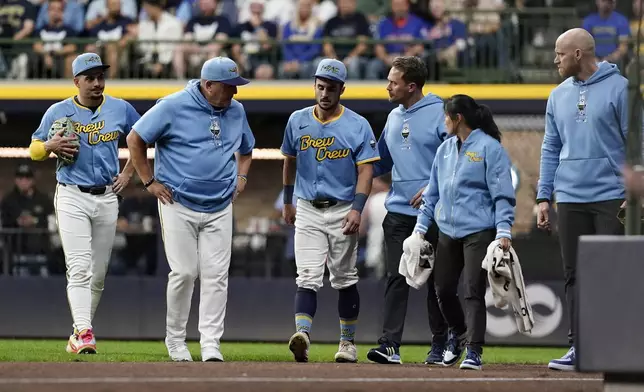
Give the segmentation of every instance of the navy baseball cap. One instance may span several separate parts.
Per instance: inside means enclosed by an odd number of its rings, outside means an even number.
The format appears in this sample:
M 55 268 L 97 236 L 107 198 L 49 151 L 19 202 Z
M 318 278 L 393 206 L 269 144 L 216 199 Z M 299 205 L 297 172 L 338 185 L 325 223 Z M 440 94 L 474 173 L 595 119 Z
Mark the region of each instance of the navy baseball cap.
M 203 65 L 201 71 L 201 79 L 211 81 L 215 81 L 234 86 L 247 85 L 249 81 L 239 75 L 237 64 L 229 58 L 223 57 L 216 57 L 206 61 Z
M 335 59 L 322 59 L 318 65 L 316 72 L 314 76 L 327 79 L 342 83 L 346 83 L 345 82 L 347 75 L 347 71 L 346 67 L 343 62 Z
M 74 78 L 80 74 L 93 69 L 99 68 L 106 71 L 110 66 L 102 63 L 100 56 L 94 53 L 83 53 L 75 58 L 72 64 L 72 69 Z

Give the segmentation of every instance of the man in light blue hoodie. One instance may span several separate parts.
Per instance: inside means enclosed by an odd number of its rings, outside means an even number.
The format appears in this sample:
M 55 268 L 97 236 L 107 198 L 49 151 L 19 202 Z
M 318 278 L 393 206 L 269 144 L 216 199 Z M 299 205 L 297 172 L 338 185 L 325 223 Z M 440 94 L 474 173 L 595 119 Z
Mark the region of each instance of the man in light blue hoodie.
M 237 65 L 228 58 L 217 57 L 204 62 L 201 73 L 201 80 L 191 80 L 183 90 L 162 98 L 135 123 L 127 141 L 133 164 L 145 188 L 159 199 L 159 213 L 165 250 L 170 268 L 167 293 L 166 346 L 172 361 L 192 361 L 185 339 L 195 279 L 199 277 L 200 285 L 199 325 L 202 361 L 224 361 L 219 346 L 223 333 L 233 229 L 232 202 L 245 186 L 255 140 L 247 121 L 243 106 L 232 97 L 237 93 L 237 86 L 247 84 L 247 80 L 240 77 Z M 153 175 L 146 156 L 146 145 L 156 144 L 155 170 Z
M 399 104 L 389 115 L 378 143 L 381 160 L 374 164 L 374 177 L 392 172 L 392 186 L 384 204 L 388 211 L 383 223 L 385 238 L 386 266 L 387 275 L 385 293 L 383 334 L 378 341 L 380 346 L 370 350 L 367 356 L 373 362 L 385 364 L 401 364 L 399 349 L 401 344 L 408 302 L 409 286 L 403 276 L 398 273 L 398 267 L 403 251 L 402 242 L 412 234 L 421 200 L 422 192 L 429 181 L 435 154 L 439 146 L 447 137 L 444 121 L 443 101 L 434 94 L 423 95 L 422 89 L 427 78 L 426 66 L 419 58 L 412 56 L 395 58 L 388 76 L 388 90 L 391 102 Z M 441 364 L 447 337 L 447 324 L 439 307 L 432 276 L 428 282 L 427 310 L 432 337 L 432 347 L 424 363 L 429 364 Z M 438 233 L 435 224 L 428 231 L 426 238 L 436 249 Z
M 575 332 L 575 287 L 578 237 L 582 235 L 622 235 L 624 228 L 617 217 L 625 198 L 625 191 L 621 171 L 626 158 L 625 145 L 629 119 L 628 114 L 627 80 L 621 76 L 616 65 L 606 62 L 596 63 L 594 38 L 583 29 L 572 29 L 561 35 L 555 43 L 555 62 L 561 76 L 567 79 L 552 91 L 547 103 L 545 135 L 542 146 L 537 201 L 539 206 L 537 223 L 540 228 L 550 230 L 549 209 L 552 198 L 556 195 L 559 238 L 564 266 L 565 287 L 570 326 L 569 339 L 572 348 L 561 358 L 549 362 L 549 369 L 571 371 L 576 370 L 576 358 L 574 346 Z

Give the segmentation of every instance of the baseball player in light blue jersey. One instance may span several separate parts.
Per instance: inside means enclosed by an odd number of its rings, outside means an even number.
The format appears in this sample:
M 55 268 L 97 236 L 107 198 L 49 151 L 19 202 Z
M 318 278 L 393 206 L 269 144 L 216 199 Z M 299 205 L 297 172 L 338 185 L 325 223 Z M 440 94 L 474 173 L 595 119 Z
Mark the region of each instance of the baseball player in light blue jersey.
M 201 334 L 201 356 L 203 361 L 224 361 L 220 349 L 220 339 L 223 334 L 233 230 L 232 202 L 245 186 L 255 140 L 248 123 L 243 105 L 233 99 L 238 86 L 247 84 L 248 80 L 240 77 L 236 63 L 228 58 L 218 57 L 206 61 L 202 67 L 200 80 L 191 80 L 183 90 L 160 99 L 134 126 L 127 140 L 134 166 L 145 187 L 159 199 L 159 210 L 166 255 L 170 268 L 167 293 L 166 345 L 172 361 L 193 361 L 185 341 L 195 279 L 200 278 L 199 330 Z M 154 177 L 146 159 L 146 145 L 156 144 Z
M 308 361 L 311 328 L 317 305 L 317 291 L 322 287 L 325 263 L 329 269 L 331 287 L 339 291 L 338 308 L 340 320 L 340 345 L 335 357 L 336 362 L 357 362 L 357 354 L 354 340 L 359 310 L 358 275 L 356 267 L 358 236 L 361 213 L 371 189 L 374 161 L 379 160 L 375 137 L 366 119 L 340 104 L 347 72 L 345 65 L 338 60 L 324 59 L 319 63 L 315 76 L 314 88 L 317 104 L 292 113 L 286 126 L 281 151 L 286 156 L 283 169 L 284 203 L 283 215 L 287 224 L 295 224 L 295 255 L 297 271 L 295 305 L 296 333 L 290 338 L 289 347 L 298 363 Z M 294 203 L 293 196 L 297 197 L 297 209 Z
M 102 94 L 105 87 L 105 71 L 109 66 L 103 64 L 100 57 L 93 53 L 84 53 L 77 57 L 72 64 L 75 85 L 79 91 L 77 95 L 57 103 L 48 108 L 32 138 L 30 149 L 31 160 L 46 160 L 53 153 L 60 157 L 76 157 L 73 163 L 66 165 L 58 165 L 56 176 L 58 182 L 54 200 L 58 229 L 65 256 L 67 272 L 67 293 L 75 330 L 69 339 L 66 350 L 71 353 L 96 353 L 96 343 L 93 332 L 92 321 L 101 297 L 115 235 L 118 212 L 118 193 L 126 187 L 133 173 L 133 168 L 129 160 L 119 175 L 118 141 L 121 134 L 127 134 L 140 116 L 128 102 Z M 71 118 L 76 137 L 63 136 L 64 129 L 49 139 L 49 132 L 55 120 Z

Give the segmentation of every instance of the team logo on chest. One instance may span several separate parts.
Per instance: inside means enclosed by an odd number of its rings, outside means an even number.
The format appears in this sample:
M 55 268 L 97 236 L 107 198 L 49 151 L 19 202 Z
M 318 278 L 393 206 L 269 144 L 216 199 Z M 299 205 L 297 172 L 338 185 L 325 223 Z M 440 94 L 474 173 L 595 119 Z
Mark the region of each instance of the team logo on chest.
M 312 138 L 310 135 L 303 135 L 300 140 L 300 151 L 305 151 L 311 148 L 316 150 L 315 156 L 317 161 L 321 162 L 325 160 L 334 160 L 348 157 L 351 149 L 347 148 L 331 149 L 335 143 L 335 137 Z
M 409 139 L 410 131 L 410 127 L 407 121 L 406 120 L 403 124 L 401 132 L 402 138 L 403 138 L 402 149 L 407 150 L 411 148 L 410 142 Z
M 119 131 L 113 131 L 101 133 L 105 126 L 105 122 L 106 121 L 102 120 L 97 122 L 86 124 L 79 122 L 73 122 L 75 134 L 76 132 L 79 136 L 82 133 L 86 133 L 88 136 L 88 143 L 91 145 L 96 145 L 102 143 L 110 142 L 118 140 L 120 135 Z
M 222 145 L 221 136 L 221 129 L 220 125 L 219 118 L 216 117 L 211 119 L 211 123 L 209 129 L 213 136 L 213 142 L 216 146 L 220 146 Z
M 587 90 L 580 90 L 580 93 L 577 105 L 576 122 L 580 123 L 584 122 L 583 123 L 587 122 L 587 117 L 586 113 L 587 103 L 586 94 Z
M 483 159 L 484 158 L 480 156 L 478 152 L 467 151 L 465 154 L 468 158 L 470 162 L 481 162 Z

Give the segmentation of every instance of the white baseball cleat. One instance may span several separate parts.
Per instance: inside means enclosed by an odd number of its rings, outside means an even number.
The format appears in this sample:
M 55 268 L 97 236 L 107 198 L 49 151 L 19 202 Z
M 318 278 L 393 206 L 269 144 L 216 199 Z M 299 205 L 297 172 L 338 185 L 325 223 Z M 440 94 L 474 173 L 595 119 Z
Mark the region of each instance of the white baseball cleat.
M 223 356 L 218 348 L 214 347 L 205 347 L 207 348 L 202 348 L 201 353 L 202 361 L 205 362 L 224 362 Z
M 310 340 L 308 335 L 304 332 L 297 332 L 289 339 L 289 350 L 294 354 L 294 359 L 298 362 L 308 362 L 308 352 L 310 345 Z
M 342 340 L 339 345 L 339 349 L 335 356 L 335 361 L 339 363 L 357 363 L 357 349 L 354 343 L 346 340 Z
M 191 355 L 185 342 L 169 342 L 166 338 L 166 346 L 170 357 L 172 361 L 177 362 L 192 362 L 193 360 Z
M 66 347 L 66 352 L 74 354 L 76 353 L 75 348 L 78 344 L 77 339 L 78 335 L 78 331 L 75 327 L 73 332 L 70 336 L 67 342 Z
M 79 332 L 75 330 L 68 340 L 66 350 L 68 353 L 77 354 L 96 354 L 96 341 L 92 329 L 86 329 Z

